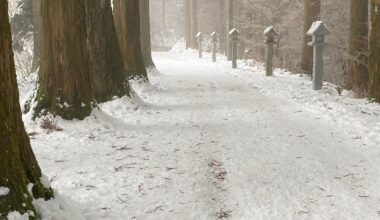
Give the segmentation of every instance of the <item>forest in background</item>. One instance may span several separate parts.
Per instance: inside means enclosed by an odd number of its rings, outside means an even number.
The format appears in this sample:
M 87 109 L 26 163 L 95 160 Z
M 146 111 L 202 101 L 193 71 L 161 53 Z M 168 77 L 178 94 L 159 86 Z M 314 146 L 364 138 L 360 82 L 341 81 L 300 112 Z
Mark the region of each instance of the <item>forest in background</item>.
M 263 30 L 270 25 L 274 25 L 280 33 L 279 43 L 276 47 L 275 67 L 284 68 L 295 72 L 302 73 L 301 63 L 302 49 L 302 41 L 304 29 L 303 25 L 304 9 L 304 0 L 241 0 L 234 3 L 234 24 L 241 32 L 244 45 L 244 58 L 253 58 L 264 63 L 266 46 L 264 42 Z M 324 80 L 344 87 L 348 68 L 349 53 L 350 13 L 350 4 L 345 0 L 321 0 L 321 19 L 328 26 L 332 33 L 328 38 L 329 46 L 325 55 L 325 71 Z M 182 38 L 185 32 L 184 1 L 180 0 L 159 0 L 150 2 L 152 44 L 153 50 L 168 50 Z M 208 36 L 214 31 L 225 32 L 223 23 L 226 19 L 225 6 L 224 0 L 198 0 L 198 30 Z M 29 4 L 17 8 L 13 24 L 14 39 L 25 39 L 33 29 L 31 9 Z M 16 40 L 15 49 L 20 48 L 20 43 Z M 14 6 L 18 0 L 12 0 Z M 209 43 L 207 47 L 210 51 L 211 47 Z M 21 15 L 18 21 L 17 14 Z

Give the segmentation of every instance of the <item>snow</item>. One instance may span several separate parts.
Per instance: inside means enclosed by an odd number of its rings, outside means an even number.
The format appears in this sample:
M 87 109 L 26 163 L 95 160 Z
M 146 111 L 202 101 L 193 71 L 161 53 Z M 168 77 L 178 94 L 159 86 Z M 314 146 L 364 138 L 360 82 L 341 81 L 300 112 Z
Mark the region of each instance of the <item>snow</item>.
M 5 187 L 0 187 L 0 197 L 8 195 L 10 191 L 9 188 Z
M 330 32 L 326 26 L 322 21 L 315 21 L 317 22 L 313 22 L 312 26 L 310 28 L 307 33 L 307 35 L 317 35 L 315 34 L 321 35 L 325 35 L 330 34 Z
M 26 213 L 22 215 L 18 212 L 12 212 L 8 214 L 7 219 L 10 220 L 29 220 L 29 214 Z
M 51 187 L 49 178 L 47 176 L 43 175 L 40 179 L 40 181 L 45 188 L 50 188 Z
M 270 31 L 274 30 L 274 27 L 272 26 L 268 26 L 264 31 L 264 35 L 267 35 Z
M 353 99 L 349 92 L 326 83 L 322 91 L 313 91 L 308 77 L 277 69 L 272 77 L 266 77 L 263 65 L 252 61 L 239 61 L 239 68 L 233 71 L 223 57 L 218 55 L 218 63 L 212 63 L 210 54 L 206 53 L 204 59 L 198 59 L 195 50 L 185 50 L 181 42 L 169 53 L 154 53 L 154 59 L 160 74 L 150 74 L 151 83 L 132 82 L 133 94 L 132 98 L 125 97 L 103 104 L 83 121 L 55 119 L 62 131 L 49 132 L 40 128 L 39 123 L 31 120 L 29 114 L 23 117 L 37 158 L 45 175 L 44 182 L 49 182 L 56 193 L 56 198 L 51 201 L 35 200 L 35 204 L 42 219 L 148 219 L 277 219 L 379 219 L 380 179 L 380 105 L 360 99 Z M 30 93 L 28 83 L 21 83 L 21 100 Z
M 240 32 L 235 28 L 233 28 L 229 33 L 229 35 L 231 35 L 235 33 L 239 34 Z
M 93 219 L 93 217 L 90 213 L 86 216 L 85 217 L 77 207 L 81 205 L 76 203 L 76 202 L 62 196 L 59 192 L 55 191 L 55 196 L 54 200 L 46 201 L 42 199 L 35 200 L 33 203 L 36 208 L 39 215 L 43 219 L 47 219 L 70 220 L 76 220 L 89 219 Z
M 14 17 L 12 16 L 16 13 L 17 9 L 17 6 L 19 2 L 19 0 L 8 0 L 8 5 L 9 17 Z

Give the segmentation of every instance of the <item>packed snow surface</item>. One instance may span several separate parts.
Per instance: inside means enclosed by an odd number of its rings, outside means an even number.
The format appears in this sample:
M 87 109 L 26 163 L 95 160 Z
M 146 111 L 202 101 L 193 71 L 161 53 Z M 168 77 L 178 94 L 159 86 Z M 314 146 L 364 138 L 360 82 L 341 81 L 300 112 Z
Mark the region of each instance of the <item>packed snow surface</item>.
M 194 51 L 181 51 L 178 46 L 172 53 L 155 53 L 154 58 L 159 72 L 150 75 L 151 85 L 133 86 L 140 99 L 122 98 L 103 104 L 83 121 L 67 121 L 56 118 L 55 122 L 63 131 L 48 131 L 40 129 L 39 122 L 30 121 L 29 116 L 24 117 L 33 147 L 44 174 L 50 179 L 57 196 L 54 201 L 34 201 L 42 219 L 104 219 L 169 220 L 234 219 L 238 220 L 267 219 L 283 220 L 312 219 L 380 219 L 380 106 L 364 100 L 353 100 L 347 91 L 341 91 L 333 85 L 325 83 L 323 91 L 313 91 L 309 78 L 276 69 L 274 77 L 266 77 L 262 65 L 252 61 L 239 63 L 239 68 L 233 71 L 223 57 L 218 57 L 219 61 L 213 65 L 209 53 L 200 61 Z M 22 101 L 30 92 L 29 83 L 21 83 Z

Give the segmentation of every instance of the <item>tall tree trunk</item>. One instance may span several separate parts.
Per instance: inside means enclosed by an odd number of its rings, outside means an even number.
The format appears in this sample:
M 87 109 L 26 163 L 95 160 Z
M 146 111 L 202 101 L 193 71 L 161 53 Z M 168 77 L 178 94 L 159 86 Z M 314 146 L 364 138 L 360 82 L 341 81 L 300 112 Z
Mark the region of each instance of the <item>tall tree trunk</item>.
M 302 51 L 301 70 L 306 74 L 310 74 L 312 73 L 313 63 L 313 48 L 307 45 L 307 43 L 311 41 L 311 37 L 306 35 L 307 32 L 311 26 L 313 22 L 320 20 L 320 9 L 321 7 L 320 0 L 304 0 L 304 21 L 303 42 Z
M 124 67 L 121 50 L 117 38 L 116 31 L 113 19 L 111 4 L 110 0 L 86 0 L 87 29 L 89 54 L 89 67 L 92 87 L 95 98 L 98 102 L 103 102 L 111 100 L 116 96 L 120 97 L 125 95 L 129 95 L 130 90 L 128 81 L 128 77 L 124 69 Z
M 372 22 L 370 38 L 369 48 L 369 98 L 373 98 L 378 102 L 380 102 L 380 39 L 380 0 L 372 0 L 372 7 L 371 18 Z
M 145 66 L 142 55 L 140 33 L 140 18 L 139 14 L 140 10 L 140 1 L 130 0 L 114 0 L 114 19 L 117 33 L 123 56 L 124 66 L 126 70 L 128 75 L 132 78 L 139 78 L 145 81 L 149 80 L 148 79 L 147 72 Z
M 41 51 L 41 40 L 42 42 L 41 35 L 41 19 L 42 21 L 40 8 L 41 6 L 41 0 L 32 0 L 33 2 L 33 21 L 34 25 L 33 40 L 33 55 L 32 72 L 36 71 L 38 68 L 40 63 Z
M 198 32 L 198 26 L 197 9 L 197 0 L 190 0 L 190 8 L 191 32 L 191 48 L 196 49 L 198 48 L 198 43 L 196 37 L 196 36 Z
M 218 9 L 219 25 L 218 27 L 219 31 L 219 52 L 224 54 L 225 52 L 226 54 L 226 43 L 227 45 L 226 38 L 226 29 L 227 31 L 226 23 L 226 19 L 227 19 L 225 15 L 226 7 L 226 0 L 219 0 L 219 11 Z
M 162 29 L 164 32 L 165 34 L 166 32 L 166 1 L 164 0 L 162 0 Z
M 185 0 L 184 8 L 185 22 L 185 33 L 186 49 L 190 48 L 191 46 L 191 11 L 191 0 Z
M 346 80 L 346 87 L 353 90 L 359 97 L 366 97 L 368 89 L 368 80 L 369 80 L 367 67 L 368 63 L 368 0 L 363 0 L 359 1 L 355 0 L 350 0 L 350 26 L 349 49 L 349 65 L 348 74 Z
M 226 33 L 227 51 L 227 60 L 230 61 L 232 60 L 232 41 L 228 39 L 230 38 L 229 33 L 233 28 L 234 26 L 233 21 L 234 11 L 233 13 L 234 5 L 233 0 L 227 0 L 227 5 L 226 9 L 227 11 L 227 29 Z
M 146 67 L 151 68 L 155 67 L 152 57 L 151 52 L 151 45 L 150 24 L 150 5 L 149 0 L 140 0 L 140 22 L 141 46 L 143 58 Z
M 90 114 L 94 105 L 90 80 L 87 43 L 86 25 L 85 0 L 41 0 L 42 26 L 42 50 L 39 77 L 39 86 L 36 98 L 37 105 L 35 109 L 35 118 L 40 113 L 45 113 L 45 110 L 55 115 L 58 115 L 65 119 L 83 119 Z
M 7 0 L 0 0 L 0 122 L 0 187 L 4 187 L 9 192 L 5 195 L 0 195 L 0 219 L 6 219 L 8 214 L 13 211 L 17 211 L 21 213 L 32 213 L 37 216 L 35 209 L 32 203 L 32 198 L 39 198 L 50 199 L 53 195 L 51 188 L 45 188 L 41 182 L 41 171 L 31 147 L 29 139 L 24 127 L 19 101 L 19 97 L 12 47 L 12 41 L 9 22 Z M 28 190 L 28 184 L 33 184 L 32 195 Z M 37 218 L 32 216 L 31 219 Z

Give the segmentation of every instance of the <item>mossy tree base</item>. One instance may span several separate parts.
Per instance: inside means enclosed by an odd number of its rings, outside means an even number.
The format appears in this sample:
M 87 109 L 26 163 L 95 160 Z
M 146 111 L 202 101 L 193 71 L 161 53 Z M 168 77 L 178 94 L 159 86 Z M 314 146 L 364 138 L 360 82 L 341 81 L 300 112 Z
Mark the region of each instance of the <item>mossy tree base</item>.
M 85 1 L 69 0 L 41 0 L 40 11 L 41 9 L 41 31 L 40 36 L 42 37 L 41 46 L 41 53 L 39 77 L 39 86 L 36 97 L 37 106 L 34 110 L 35 117 L 46 111 L 69 120 L 75 118 L 82 119 L 89 115 L 96 104 L 94 100 L 90 82 L 89 59 L 87 44 L 86 19 Z

